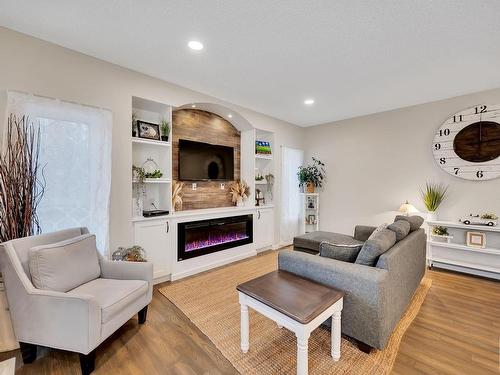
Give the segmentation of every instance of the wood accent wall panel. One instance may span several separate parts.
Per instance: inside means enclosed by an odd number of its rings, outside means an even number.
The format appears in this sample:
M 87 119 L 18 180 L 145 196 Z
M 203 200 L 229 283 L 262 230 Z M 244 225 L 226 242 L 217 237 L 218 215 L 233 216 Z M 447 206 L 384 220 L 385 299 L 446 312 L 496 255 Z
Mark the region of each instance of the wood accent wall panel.
M 179 148 L 179 139 L 183 139 L 220 145 L 234 147 L 234 176 L 236 180 L 240 179 L 241 138 L 240 133 L 230 122 L 215 114 L 204 111 L 192 109 L 183 109 L 173 112 L 172 123 L 173 136 L 172 143 L 173 152 L 172 159 L 172 175 L 174 180 L 178 180 Z M 183 196 L 182 210 L 222 207 L 227 207 L 233 205 L 230 198 L 227 186 L 224 191 L 220 189 L 220 182 L 197 181 L 197 190 L 193 191 L 191 185 L 193 181 L 186 181 L 182 192 Z

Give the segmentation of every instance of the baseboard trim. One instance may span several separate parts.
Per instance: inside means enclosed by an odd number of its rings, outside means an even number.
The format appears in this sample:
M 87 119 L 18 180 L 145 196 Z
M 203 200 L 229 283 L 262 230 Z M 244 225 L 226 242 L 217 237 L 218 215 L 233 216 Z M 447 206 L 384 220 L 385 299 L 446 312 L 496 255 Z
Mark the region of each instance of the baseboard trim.
M 272 247 L 273 250 L 281 249 L 281 248 L 289 246 L 293 244 L 293 241 L 286 241 L 288 242 L 283 241 L 277 244 L 274 244 Z
M 217 261 L 180 272 L 176 273 L 172 273 L 171 277 L 171 281 L 174 281 L 190 276 L 212 269 L 218 267 L 244 259 L 250 257 L 257 255 L 256 249 L 251 250 L 246 252 L 242 254 L 232 257 Z

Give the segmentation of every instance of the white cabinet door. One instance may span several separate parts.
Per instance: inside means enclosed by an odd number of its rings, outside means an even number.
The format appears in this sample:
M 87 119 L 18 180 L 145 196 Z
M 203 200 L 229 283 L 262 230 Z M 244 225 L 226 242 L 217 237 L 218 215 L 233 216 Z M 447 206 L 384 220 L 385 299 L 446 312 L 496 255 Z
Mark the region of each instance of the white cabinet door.
M 147 260 L 153 263 L 154 279 L 163 278 L 172 273 L 172 257 L 173 245 L 171 239 L 172 225 L 169 220 L 153 220 L 155 221 L 134 222 L 134 243 L 144 248 L 146 252 Z
M 256 249 L 259 249 L 271 247 L 273 245 L 274 235 L 274 213 L 273 209 L 258 209 L 255 218 L 256 222 L 255 229 L 254 240 L 256 244 Z

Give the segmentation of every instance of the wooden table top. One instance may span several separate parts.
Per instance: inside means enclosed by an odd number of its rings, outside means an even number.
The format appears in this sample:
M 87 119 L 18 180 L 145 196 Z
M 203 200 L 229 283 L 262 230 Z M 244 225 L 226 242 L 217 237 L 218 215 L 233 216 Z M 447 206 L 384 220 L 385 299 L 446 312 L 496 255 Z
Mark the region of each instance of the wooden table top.
M 297 321 L 303 324 L 307 324 L 344 296 L 344 292 L 295 275 L 286 271 L 276 270 L 260 277 L 241 284 L 237 286 L 237 290 L 263 303 Z

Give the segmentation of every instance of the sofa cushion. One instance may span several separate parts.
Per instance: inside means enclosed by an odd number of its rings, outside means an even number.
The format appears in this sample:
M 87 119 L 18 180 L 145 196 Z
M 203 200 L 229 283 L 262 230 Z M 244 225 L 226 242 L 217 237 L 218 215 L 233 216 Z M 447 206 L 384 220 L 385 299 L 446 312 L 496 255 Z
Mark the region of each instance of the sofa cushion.
M 368 238 L 368 240 L 372 238 L 378 234 L 376 233 L 378 233 L 383 230 L 387 228 L 388 224 L 386 223 L 379 225 L 370 235 Z
M 360 251 L 356 259 L 355 263 L 368 266 L 372 266 L 376 264 L 379 256 L 384 253 L 392 247 L 396 242 L 396 234 L 391 230 L 387 229 L 383 229 L 374 236 L 366 241 Z
M 101 308 L 101 323 L 104 324 L 111 320 L 117 314 L 130 304 L 142 297 L 145 297 L 148 291 L 148 282 L 141 280 L 123 280 L 98 278 L 82 285 L 70 291 L 69 294 L 88 295 L 93 296 Z
M 97 252 L 95 235 L 89 234 L 85 234 L 80 236 L 76 237 L 56 243 L 33 247 L 29 252 L 29 268 L 33 284 L 36 288 L 41 289 L 65 292 L 99 277 L 101 272 Z
M 424 220 L 421 216 L 415 215 L 411 216 L 397 215 L 394 220 L 395 222 L 399 220 L 404 220 L 409 222 L 410 224 L 410 232 L 412 232 L 420 228 L 424 221 Z
M 388 226 L 387 229 L 392 230 L 396 235 L 396 241 L 398 242 L 400 241 L 408 235 L 410 231 L 410 224 L 408 221 L 402 220 L 398 220 Z
M 294 237 L 293 241 L 295 250 L 305 249 L 309 249 L 318 254 L 320 248 L 320 244 L 325 241 L 327 242 L 340 244 L 347 243 L 346 241 L 353 240 L 352 236 L 337 233 L 320 231 L 317 231 Z
M 322 242 L 320 245 L 320 256 L 347 262 L 353 263 L 356 259 L 360 250 L 364 243 L 364 242 L 351 239 L 348 244 L 335 244 L 327 242 Z

